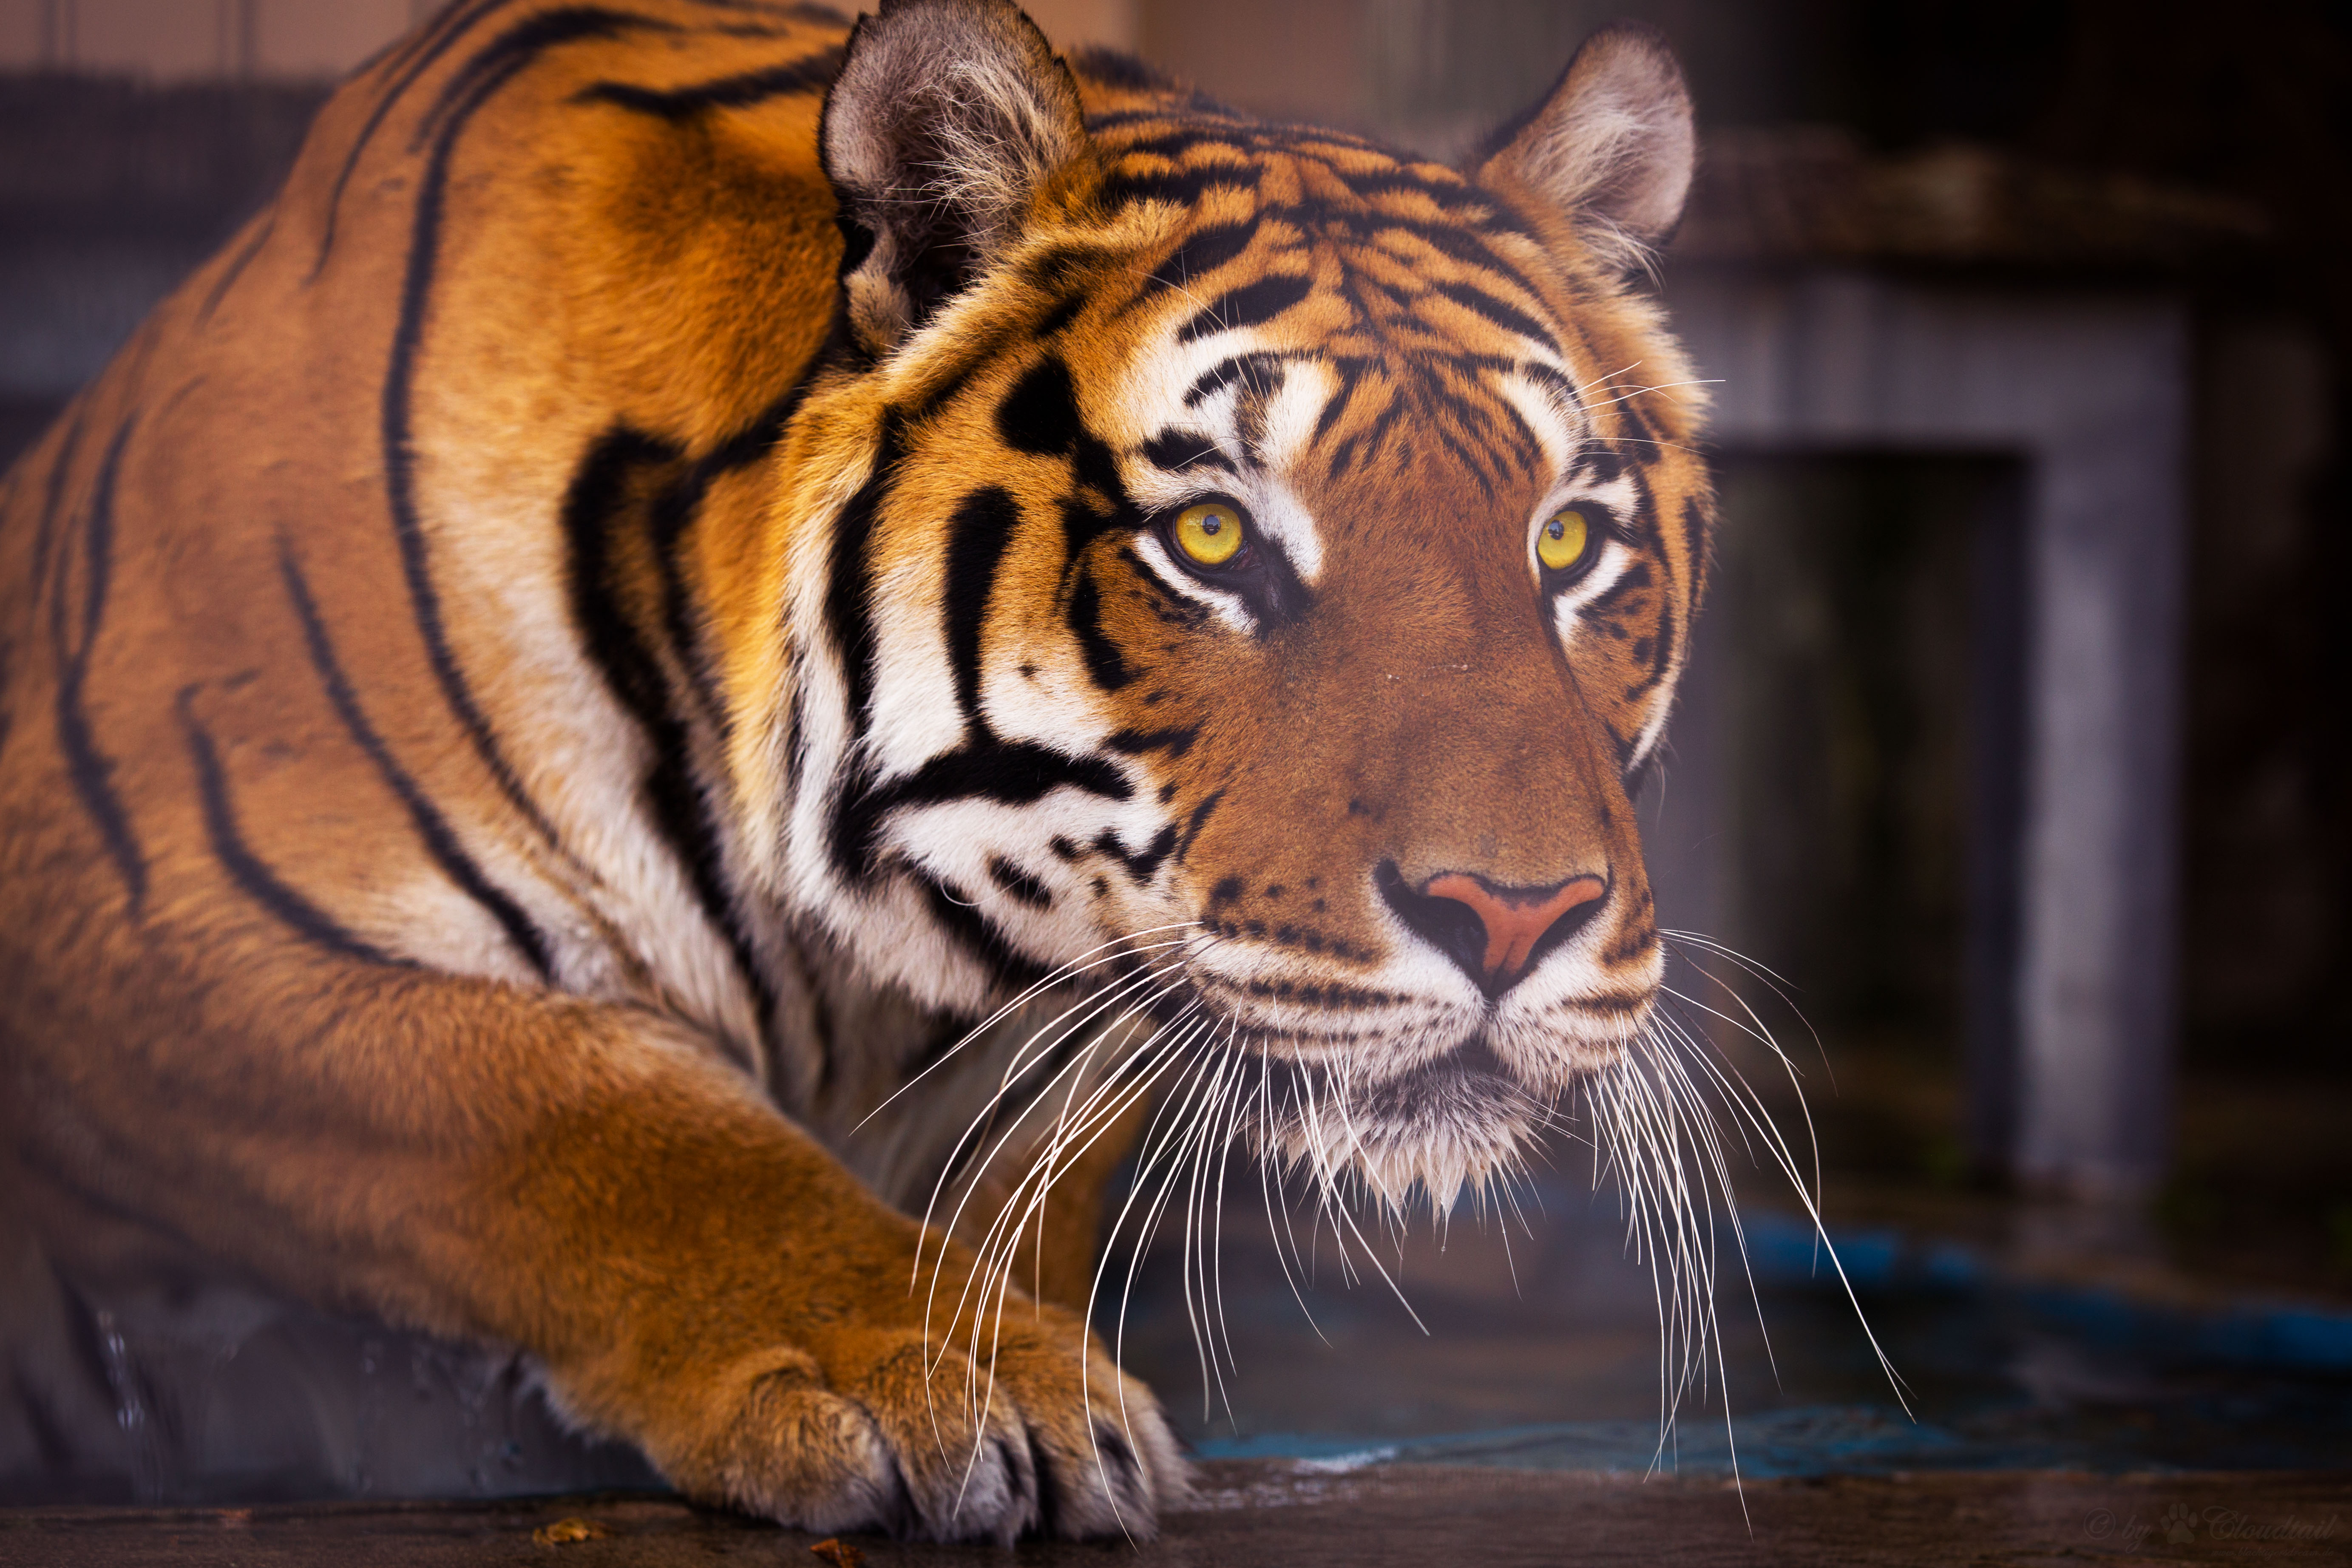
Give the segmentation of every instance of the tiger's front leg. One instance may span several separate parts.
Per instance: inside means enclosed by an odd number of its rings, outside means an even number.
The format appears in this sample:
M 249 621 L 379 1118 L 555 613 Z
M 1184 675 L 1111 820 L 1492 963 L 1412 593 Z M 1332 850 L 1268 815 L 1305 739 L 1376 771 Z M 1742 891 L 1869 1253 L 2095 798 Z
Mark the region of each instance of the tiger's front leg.
M 509 1220 L 572 1321 L 548 1356 L 560 1394 L 577 1415 L 635 1437 L 665 1472 L 689 1492 L 822 1531 L 873 1526 L 940 1539 L 1150 1531 L 1158 1507 L 1182 1489 L 1181 1463 L 1148 1393 L 1120 1376 L 1076 1314 L 973 1282 L 973 1258 L 882 1205 L 789 1122 L 716 1084 L 682 1073 L 629 1094 L 600 1095 L 545 1123 L 515 1152 Z M 565 1144 L 599 1151 L 590 1163 L 564 1158 Z
M 1145 1532 L 1184 1484 L 1181 1461 L 1148 1392 L 1119 1375 L 1076 1314 L 1011 1293 L 990 1305 L 972 1354 L 971 1257 L 884 1205 L 684 1027 L 649 1013 L 375 964 L 333 964 L 290 947 L 178 1008 L 68 1000 L 48 1039 L 114 1038 L 118 1048 L 38 1053 L 39 1100 L 70 1110 L 83 1135 L 45 1155 L 89 1186 L 316 1302 L 368 1310 L 426 1331 L 520 1344 L 541 1360 L 559 1405 L 586 1427 L 628 1438 L 688 1494 L 820 1531 L 868 1529 L 940 1539 Z M 126 1018 L 194 1017 L 199 1037 L 126 1038 Z

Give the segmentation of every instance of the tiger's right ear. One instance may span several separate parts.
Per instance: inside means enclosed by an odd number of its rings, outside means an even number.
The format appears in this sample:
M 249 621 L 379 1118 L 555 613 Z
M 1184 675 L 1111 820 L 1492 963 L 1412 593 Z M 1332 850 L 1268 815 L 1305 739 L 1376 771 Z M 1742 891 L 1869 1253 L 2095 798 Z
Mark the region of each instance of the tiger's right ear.
M 868 353 L 886 354 L 973 277 L 1016 229 L 1034 195 L 1082 157 L 1088 144 L 1076 84 L 1036 26 L 1005 0 L 884 0 L 877 14 L 861 19 L 847 43 L 844 66 L 824 104 L 819 136 L 824 168 L 835 189 L 845 244 L 841 274 L 852 331 Z
M 1475 169 L 1479 182 L 1565 220 L 1572 232 L 1609 266 L 1627 273 L 1640 270 L 1678 225 L 1693 176 L 1696 153 L 1693 108 L 1681 68 L 1663 35 L 1644 24 L 1619 21 L 1584 42 L 1546 100 L 1496 133 Z

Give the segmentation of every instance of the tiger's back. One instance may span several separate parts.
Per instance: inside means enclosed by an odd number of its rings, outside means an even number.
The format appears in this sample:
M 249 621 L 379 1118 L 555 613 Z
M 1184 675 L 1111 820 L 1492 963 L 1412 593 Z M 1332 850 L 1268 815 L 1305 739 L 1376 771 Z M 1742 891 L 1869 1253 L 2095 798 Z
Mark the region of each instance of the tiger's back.
M 678 729 L 662 661 L 695 649 L 659 596 L 724 548 L 727 514 L 756 504 L 738 476 L 775 440 L 783 399 L 827 333 L 837 236 L 813 145 L 815 118 L 846 29 L 835 23 L 711 24 L 700 7 L 646 5 L 625 14 L 461 6 L 344 89 L 324 111 L 279 199 L 168 302 L 13 479 L 9 522 L 14 743 L 4 753 L 16 889 L 34 900 L 43 865 L 69 868 L 81 902 L 99 898 L 200 946 L 276 933 L 290 911 L 328 948 L 397 956 L 459 973 L 681 1006 L 749 1065 L 766 1027 L 745 949 L 775 940 L 713 896 L 709 864 L 722 853 L 684 780 L 658 781 L 668 821 L 637 787 L 657 761 L 641 721 Z M 642 433 L 651 462 L 637 478 L 679 511 L 665 540 L 572 537 L 563 528 L 580 453 L 618 419 Z M 732 103 L 722 115 L 681 108 L 698 89 Z M 163 1000 L 132 989 L 123 1027 Z M 94 952 L 68 962 L 86 976 L 110 963 Z

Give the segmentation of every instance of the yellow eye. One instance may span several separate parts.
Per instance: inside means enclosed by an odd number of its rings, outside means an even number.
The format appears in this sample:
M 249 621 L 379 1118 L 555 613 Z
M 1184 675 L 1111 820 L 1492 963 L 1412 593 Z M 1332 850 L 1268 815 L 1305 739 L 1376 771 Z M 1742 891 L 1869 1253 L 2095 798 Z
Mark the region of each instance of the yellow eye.
M 1566 509 L 1555 514 L 1542 526 L 1537 541 L 1537 554 L 1544 567 L 1557 571 L 1569 569 L 1582 559 L 1588 548 L 1590 531 L 1585 515 L 1576 509 Z
M 1226 564 L 1236 555 L 1244 542 L 1244 529 L 1238 511 L 1228 503 L 1210 502 L 1187 507 L 1177 518 L 1173 531 L 1178 545 L 1194 564 L 1212 567 Z

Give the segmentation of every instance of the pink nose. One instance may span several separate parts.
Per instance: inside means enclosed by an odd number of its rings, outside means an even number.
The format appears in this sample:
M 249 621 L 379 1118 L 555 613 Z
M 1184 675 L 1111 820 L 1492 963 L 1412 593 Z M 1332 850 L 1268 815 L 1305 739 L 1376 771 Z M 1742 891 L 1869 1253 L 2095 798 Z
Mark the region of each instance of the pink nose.
M 1598 876 L 1580 876 L 1549 888 L 1491 888 L 1478 879 L 1464 873 L 1446 873 L 1434 878 L 1424 888 L 1424 896 L 1462 903 L 1477 916 L 1487 939 L 1482 964 L 1487 981 L 1506 984 L 1517 980 L 1527 966 L 1532 948 L 1555 923 L 1572 910 L 1605 895 L 1607 886 Z

